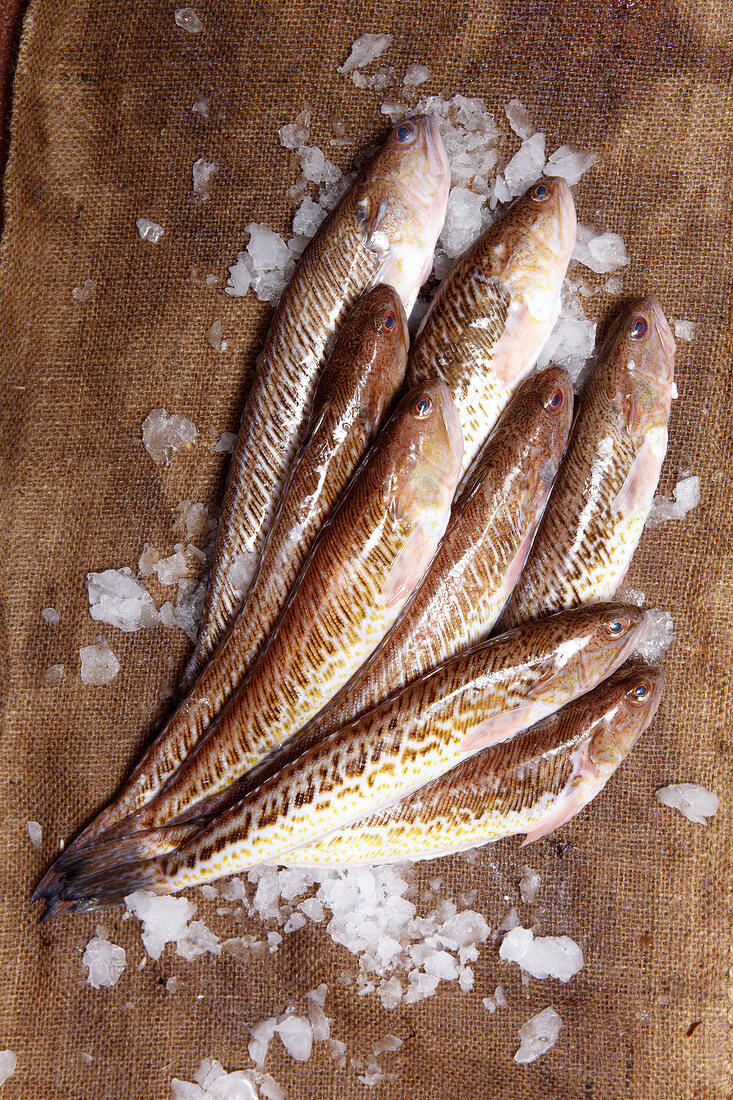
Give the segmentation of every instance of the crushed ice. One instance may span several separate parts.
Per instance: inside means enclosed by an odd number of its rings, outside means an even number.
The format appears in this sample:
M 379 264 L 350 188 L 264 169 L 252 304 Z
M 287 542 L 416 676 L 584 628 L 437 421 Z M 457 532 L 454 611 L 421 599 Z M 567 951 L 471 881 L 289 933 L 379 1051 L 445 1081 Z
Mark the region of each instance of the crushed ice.
M 136 225 L 140 238 L 151 243 L 158 243 L 162 237 L 165 231 L 163 226 L 144 217 L 136 218 Z
M 250 1069 L 233 1071 L 228 1074 L 219 1061 L 210 1057 L 203 1060 L 194 1076 L 194 1082 L 187 1082 L 178 1078 L 171 1079 L 171 1100 L 261 1100 L 285 1100 L 286 1094 L 279 1084 L 268 1074 Z
M 519 1063 L 529 1063 L 534 1061 L 554 1046 L 557 1041 L 562 1024 L 562 1020 L 554 1008 L 550 1006 L 535 1015 L 519 1029 L 520 1046 L 513 1060 Z
M 179 451 L 190 447 L 197 435 L 196 428 L 190 420 L 179 414 L 168 415 L 164 408 L 152 410 L 142 423 L 142 441 L 152 460 L 159 465 L 167 465 L 173 455 Z
M 100 641 L 96 644 L 80 648 L 79 652 L 81 665 L 80 673 L 82 682 L 87 685 L 100 686 L 107 685 L 115 678 L 120 668 L 120 663 L 116 655 L 105 641 Z
M 174 15 L 175 23 L 181 28 L 192 34 L 200 33 L 203 26 L 202 22 L 193 8 L 189 7 L 176 9 Z
M 26 825 L 28 836 L 32 845 L 37 851 L 41 851 L 42 841 L 42 827 L 37 821 L 28 821 Z
M 82 958 L 82 963 L 88 970 L 88 982 L 95 989 L 115 986 L 126 966 L 126 954 L 123 948 L 110 942 L 102 928 L 98 926 L 96 936 L 89 941 Z
M 502 942 L 499 952 L 501 958 L 508 962 L 517 962 L 524 972 L 538 979 L 553 977 L 565 983 L 583 968 L 584 962 L 581 948 L 568 936 L 552 937 L 535 937 L 532 930 L 519 926 L 508 931 Z
M 654 527 L 663 522 L 682 519 L 700 503 L 700 480 L 698 476 L 691 476 L 680 479 L 673 490 L 673 499 L 667 498 L 661 495 L 655 497 L 646 521 L 646 527 Z

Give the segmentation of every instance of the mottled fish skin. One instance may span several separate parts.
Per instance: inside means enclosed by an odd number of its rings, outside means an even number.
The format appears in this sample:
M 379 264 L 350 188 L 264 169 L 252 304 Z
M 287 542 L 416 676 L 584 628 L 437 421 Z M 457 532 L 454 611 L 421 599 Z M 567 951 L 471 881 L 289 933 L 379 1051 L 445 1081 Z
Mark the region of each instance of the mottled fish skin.
M 609 604 L 581 608 L 522 626 L 454 658 L 318 744 L 284 768 L 170 854 L 136 863 L 129 842 L 117 851 L 114 844 L 81 850 L 76 865 L 68 871 L 58 893 L 64 903 L 90 908 L 113 904 L 138 887 L 164 894 L 215 879 L 260 862 L 277 860 L 409 795 L 481 749 L 508 739 L 590 690 L 616 670 L 636 644 L 644 628 L 644 613 L 638 608 Z
M 470 477 L 454 505 L 446 535 L 420 587 L 394 627 L 352 683 L 273 757 L 245 776 L 231 790 L 206 803 L 206 812 L 218 812 L 246 795 L 257 784 L 323 738 L 454 655 L 489 636 L 518 579 L 563 456 L 572 420 L 573 388 L 568 373 L 555 366 L 528 379 L 512 399 L 471 470 Z
M 599 352 L 596 368 L 580 400 L 565 460 L 557 479 L 524 572 L 500 622 L 500 629 L 563 609 L 612 598 L 623 578 L 642 533 L 667 449 L 667 427 L 673 391 L 674 339 L 659 303 L 651 297 L 632 302 L 619 316 Z
M 395 398 L 404 375 L 409 339 L 404 309 L 394 288 L 381 285 L 363 295 L 341 330 L 319 382 L 313 402 L 310 431 L 298 455 L 263 554 L 257 577 L 234 623 L 189 694 L 143 756 L 117 798 L 106 808 L 57 861 L 57 872 L 81 844 L 91 842 L 153 798 L 186 757 L 241 684 L 268 637 L 325 519 L 333 511 Z
M 227 787 L 282 741 L 306 724 L 355 673 L 393 625 L 407 599 L 428 568 L 446 528 L 460 468 L 462 443 L 457 413 L 443 381 L 431 381 L 405 395 L 349 488 L 348 494 L 317 541 L 298 586 L 264 652 L 233 699 L 157 797 L 122 824 L 126 828 L 152 828 L 167 824 L 206 796 Z
M 464 433 L 464 472 L 470 467 L 515 388 L 531 370 L 559 315 L 561 287 L 576 237 L 576 216 L 571 192 L 565 181 L 559 178 L 540 182 L 525 195 L 466 252 L 443 281 L 411 349 L 406 378 L 409 386 L 437 374 L 446 381 L 458 408 Z
M 483 751 L 393 806 L 326 837 L 313 846 L 297 850 L 273 862 L 295 867 L 339 867 L 436 858 L 521 833 L 526 834 L 526 843 L 536 840 L 567 822 L 598 795 L 652 721 L 661 700 L 664 678 L 661 668 L 640 665 L 620 670 L 602 685 L 503 745 Z
M 304 435 L 313 394 L 327 348 L 360 294 L 377 280 L 395 287 L 409 313 L 431 264 L 435 244 L 444 220 L 450 177 L 447 157 L 435 121 L 424 116 L 396 127 L 381 150 L 363 172 L 306 249 L 282 297 L 269 330 L 243 416 L 228 479 L 201 629 L 185 680 L 189 687 L 221 640 L 250 585 L 291 464 Z

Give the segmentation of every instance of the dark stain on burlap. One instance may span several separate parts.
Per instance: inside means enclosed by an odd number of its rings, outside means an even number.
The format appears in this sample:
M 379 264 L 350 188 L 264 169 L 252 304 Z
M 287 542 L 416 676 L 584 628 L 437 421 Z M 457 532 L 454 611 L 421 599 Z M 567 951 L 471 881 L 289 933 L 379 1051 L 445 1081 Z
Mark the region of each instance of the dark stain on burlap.
M 1 261 L 3 376 L 3 533 L 0 653 L 9 652 L 9 678 L 0 772 L 3 852 L 1 1044 L 18 1054 L 18 1067 L 2 1096 L 50 1100 L 169 1097 L 172 1076 L 189 1080 L 202 1058 L 213 1054 L 229 1069 L 247 1066 L 248 1026 L 293 1004 L 302 1008 L 304 992 L 326 980 L 334 1035 L 359 1057 L 387 1032 L 405 1040 L 400 1051 L 379 1059 L 392 1077 L 374 1093 L 392 1098 L 712 1100 L 729 1095 L 727 993 L 730 903 L 731 520 L 730 516 L 731 62 L 731 3 L 422 3 L 200 3 L 203 33 L 191 36 L 173 24 L 173 6 L 104 0 L 61 4 L 38 0 L 28 8 L 17 73 Z M 392 62 L 426 61 L 434 75 L 424 91 L 482 96 L 494 111 L 518 94 L 554 149 L 564 141 L 599 150 L 599 161 L 575 189 L 580 220 L 620 232 L 630 247 L 625 293 L 656 293 L 670 316 L 699 322 L 694 342 L 678 344 L 678 391 L 662 488 L 668 493 L 683 469 L 701 476 L 702 504 L 684 521 L 647 531 L 629 579 L 652 603 L 674 611 L 676 638 L 667 658 L 667 690 L 659 716 L 622 771 L 592 808 L 554 837 L 520 853 L 518 840 L 488 848 L 473 865 L 458 857 L 420 869 L 419 882 L 441 873 L 445 897 L 469 892 L 494 929 L 517 895 L 523 861 L 542 873 L 537 912 L 543 932 L 571 935 L 582 945 L 587 965 L 568 985 L 533 981 L 526 989 L 488 941 L 481 953 L 473 993 L 445 983 L 433 999 L 390 1013 L 337 981 L 355 962 L 315 924 L 287 937 L 278 953 L 254 960 L 227 955 L 187 963 L 170 952 L 136 970 L 143 955 L 137 923 L 111 911 L 102 919 L 113 941 L 127 947 L 129 965 L 115 989 L 95 991 L 86 983 L 80 954 L 99 920 L 90 915 L 42 926 L 27 902 L 34 883 L 59 845 L 110 797 L 169 704 L 158 698 L 161 681 L 173 682 L 191 646 L 180 631 L 153 629 L 127 635 L 89 619 L 86 571 L 135 564 L 146 540 L 167 553 L 180 535 L 171 511 L 182 498 L 217 506 L 227 462 L 210 449 L 220 432 L 234 430 L 270 310 L 254 298 L 232 299 L 221 288 L 252 219 L 286 232 L 292 212 L 293 159 L 277 144 L 276 129 L 310 102 L 315 143 L 326 149 L 332 117 L 340 114 L 359 145 L 383 134 L 376 97 L 335 72 L 355 37 L 367 29 L 393 32 Z M 274 1042 L 266 1065 L 291 1097 L 366 1097 L 353 1068 L 338 1071 L 321 1044 L 306 1065 L 293 1062 Z M 141 421 L 158 406 L 190 417 L 200 431 L 196 445 L 165 468 L 155 467 L 139 441 Z M 656 804 L 653 789 L 673 781 L 699 781 L 721 794 L 721 809 L 707 830 Z M 556 1049 L 529 1068 L 513 1063 L 519 1025 L 550 1003 L 565 1022 Z M 123 666 L 111 687 L 81 685 L 78 650 L 103 635 Z M 220 164 L 207 203 L 192 203 L 191 165 L 201 155 Z M 139 240 L 134 223 L 142 215 L 166 226 L 158 246 Z M 480 1000 L 503 981 L 511 1006 L 489 1017 Z M 211 349 L 205 335 L 216 318 L 230 344 L 225 354 Z M 27 820 L 43 824 L 42 855 L 27 841 Z M 93 299 L 79 303 L 70 292 L 90 277 L 97 282 Z M 65 665 L 61 683 L 44 687 L 40 678 L 51 663 Z M 201 93 L 213 100 L 208 123 L 190 111 Z M 214 904 L 196 896 L 201 917 L 220 930 Z M 599 295 L 588 306 L 603 326 L 609 302 Z M 59 626 L 44 624 L 40 610 L 51 603 L 61 614 Z M 350 151 L 334 147 L 328 153 L 346 169 Z M 173 974 L 184 984 L 173 994 L 163 984 Z M 203 272 L 219 276 L 216 287 L 201 286 Z

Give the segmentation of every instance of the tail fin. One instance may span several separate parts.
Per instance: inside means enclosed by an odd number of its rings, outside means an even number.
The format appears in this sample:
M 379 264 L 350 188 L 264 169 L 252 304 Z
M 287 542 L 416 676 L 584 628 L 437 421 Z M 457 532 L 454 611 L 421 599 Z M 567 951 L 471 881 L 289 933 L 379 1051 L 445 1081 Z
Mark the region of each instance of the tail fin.
M 52 900 L 51 907 L 54 912 L 61 907 L 71 907 L 75 911 L 90 911 L 121 904 L 126 896 L 140 889 L 158 893 L 165 893 L 167 880 L 162 868 L 160 859 L 150 859 L 135 863 L 121 863 L 106 851 L 89 851 L 80 853 L 76 867 L 65 875 L 59 897 Z

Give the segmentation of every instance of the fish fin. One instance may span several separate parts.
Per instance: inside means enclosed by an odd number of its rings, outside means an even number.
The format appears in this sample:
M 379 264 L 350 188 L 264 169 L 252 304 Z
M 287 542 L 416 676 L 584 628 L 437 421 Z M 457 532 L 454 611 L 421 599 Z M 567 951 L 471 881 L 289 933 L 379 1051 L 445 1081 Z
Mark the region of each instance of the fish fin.
M 573 794 L 562 804 L 556 807 L 536 825 L 527 831 L 521 846 L 529 844 L 550 834 L 573 818 L 586 804 L 586 800 Z
M 650 500 L 658 479 L 658 471 L 653 449 L 648 439 L 645 439 L 634 460 L 619 492 L 612 503 L 612 512 L 621 513 L 630 517 L 642 510 Z
M 427 533 L 421 526 L 417 526 L 410 535 L 394 561 L 385 580 L 381 594 L 386 606 L 391 607 L 409 595 L 422 579 L 436 552 L 442 533 Z
M 535 536 L 537 524 L 533 522 L 523 537 L 512 560 L 505 573 L 502 587 L 508 600 L 517 584 L 521 575 Z
M 535 708 L 529 703 L 523 703 L 509 710 L 503 711 L 482 721 L 465 735 L 459 744 L 458 749 L 462 752 L 474 751 L 492 746 L 508 740 L 534 723 Z
M 120 860 L 118 853 L 112 854 L 103 847 L 98 850 L 80 853 L 80 858 L 74 869 L 67 872 L 59 895 L 60 900 L 77 911 L 89 911 L 121 904 L 126 896 L 140 889 L 164 893 L 167 879 L 163 872 L 160 858 L 131 862 Z

